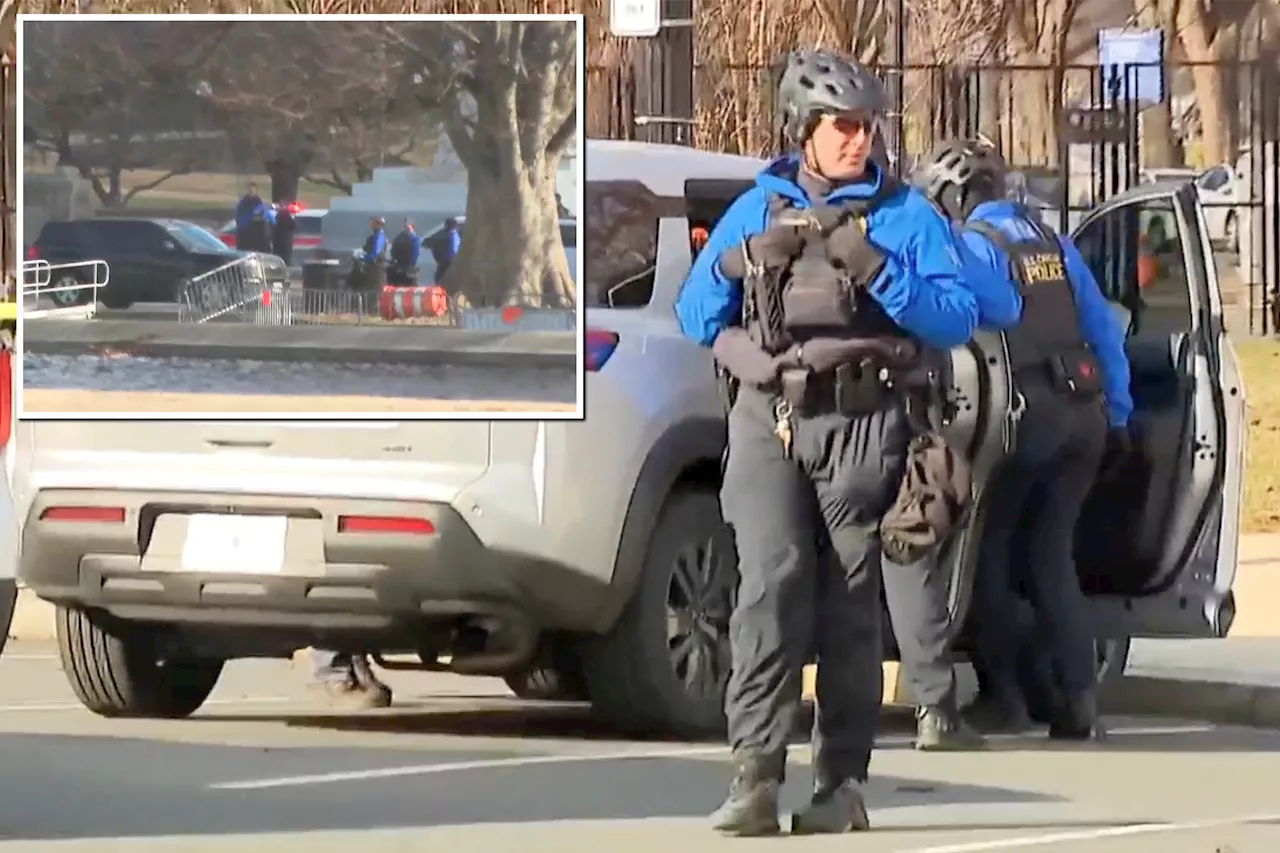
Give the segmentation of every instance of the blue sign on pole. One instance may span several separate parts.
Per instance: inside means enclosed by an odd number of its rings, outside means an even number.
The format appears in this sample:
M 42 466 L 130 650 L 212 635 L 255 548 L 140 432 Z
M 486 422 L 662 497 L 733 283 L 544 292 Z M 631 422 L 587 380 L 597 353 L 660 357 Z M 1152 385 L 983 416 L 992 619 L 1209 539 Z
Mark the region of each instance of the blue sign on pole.
M 1164 34 L 1162 29 L 1135 30 L 1134 29 L 1101 29 L 1098 34 L 1098 49 L 1099 63 L 1103 68 L 1103 99 L 1107 104 L 1129 99 L 1145 105 L 1162 102 L 1164 95 Z

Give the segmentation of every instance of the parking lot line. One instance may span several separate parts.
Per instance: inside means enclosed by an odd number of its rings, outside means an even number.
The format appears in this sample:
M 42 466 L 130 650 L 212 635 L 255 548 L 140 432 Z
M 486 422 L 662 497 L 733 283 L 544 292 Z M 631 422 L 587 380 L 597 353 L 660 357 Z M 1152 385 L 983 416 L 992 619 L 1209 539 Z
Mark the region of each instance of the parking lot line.
M 208 790 L 255 790 L 374 780 L 554 764 L 565 764 L 610 761 L 680 758 L 727 754 L 725 746 L 690 746 L 656 750 L 627 750 L 593 753 L 562 755 L 524 756 L 509 758 L 400 766 L 282 777 L 271 777 L 209 784 Z M 1214 732 L 1215 726 L 1193 725 L 1175 726 L 1123 727 L 1110 730 L 1109 737 L 1147 737 Z M 877 748 L 910 746 L 912 738 L 904 734 L 878 737 Z M 988 738 L 996 742 L 1026 739 L 1029 735 L 993 735 Z

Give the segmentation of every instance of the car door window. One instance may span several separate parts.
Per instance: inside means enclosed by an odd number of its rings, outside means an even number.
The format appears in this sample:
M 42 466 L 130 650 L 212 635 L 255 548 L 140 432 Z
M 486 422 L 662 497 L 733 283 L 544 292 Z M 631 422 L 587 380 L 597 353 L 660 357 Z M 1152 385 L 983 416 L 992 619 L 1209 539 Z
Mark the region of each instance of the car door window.
M 141 255 L 150 255 L 160 252 L 162 240 L 162 230 L 146 222 L 100 220 L 95 225 L 95 241 L 100 249 L 104 249 L 116 254 Z
M 1192 312 L 1184 242 L 1171 196 L 1143 199 L 1112 209 L 1092 220 L 1074 236 L 1076 244 L 1107 299 L 1121 305 L 1132 313 L 1132 332 L 1174 333 L 1191 327 Z
M 617 308 L 638 308 L 648 306 L 653 294 L 657 261 L 659 220 L 662 214 L 664 200 L 639 181 L 588 181 L 585 187 L 583 224 L 587 252 L 583 260 L 587 286 L 587 306 Z

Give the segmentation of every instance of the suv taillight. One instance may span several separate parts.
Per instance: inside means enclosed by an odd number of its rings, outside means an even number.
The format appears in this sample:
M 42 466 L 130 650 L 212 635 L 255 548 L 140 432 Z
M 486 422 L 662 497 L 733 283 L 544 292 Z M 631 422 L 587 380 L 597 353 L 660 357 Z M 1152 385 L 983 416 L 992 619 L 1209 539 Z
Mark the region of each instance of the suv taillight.
M 28 248 L 27 255 L 27 260 L 31 261 L 39 259 L 39 247 L 33 244 Z
M 585 333 L 584 361 L 586 372 L 596 372 L 601 369 L 617 348 L 620 339 L 617 334 L 605 330 L 588 328 Z

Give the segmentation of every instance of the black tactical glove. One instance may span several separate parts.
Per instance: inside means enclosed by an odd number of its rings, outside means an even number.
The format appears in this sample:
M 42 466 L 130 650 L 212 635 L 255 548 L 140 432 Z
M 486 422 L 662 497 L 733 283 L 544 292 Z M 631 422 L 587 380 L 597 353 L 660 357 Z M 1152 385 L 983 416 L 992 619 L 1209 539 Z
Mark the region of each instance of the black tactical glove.
M 767 268 L 783 268 L 801 253 L 804 243 L 804 237 L 800 228 L 792 225 L 774 225 L 762 233 L 747 239 L 747 250 L 754 262 L 762 264 Z M 741 244 L 725 248 L 718 258 L 720 270 L 728 279 L 740 279 L 746 276 L 746 258 Z
M 869 286 L 879 274 L 883 268 L 885 261 L 883 253 L 867 240 L 865 233 L 865 220 L 859 217 L 849 217 L 834 229 L 827 238 L 827 247 L 828 257 L 838 266 L 848 271 L 855 285 L 863 287 Z
M 803 247 L 803 236 L 800 229 L 787 225 L 775 224 L 763 232 L 747 239 L 747 248 L 752 260 L 769 268 L 779 268 L 787 266 L 793 259 L 799 255 Z

